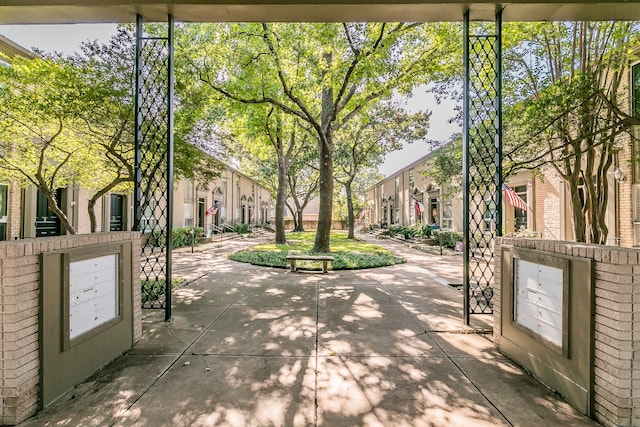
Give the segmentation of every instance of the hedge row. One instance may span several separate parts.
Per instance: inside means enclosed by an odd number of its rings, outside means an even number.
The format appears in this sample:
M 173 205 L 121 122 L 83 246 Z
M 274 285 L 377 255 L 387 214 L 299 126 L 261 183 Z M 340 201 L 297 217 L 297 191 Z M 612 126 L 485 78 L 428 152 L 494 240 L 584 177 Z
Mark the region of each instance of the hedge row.
M 462 241 L 463 237 L 462 233 L 451 231 L 432 230 L 431 226 L 426 224 L 416 224 L 409 226 L 395 225 L 389 226 L 389 236 L 402 235 L 406 239 L 421 237 L 434 239 L 436 244 L 437 245 L 449 248 L 454 248 L 457 241 Z

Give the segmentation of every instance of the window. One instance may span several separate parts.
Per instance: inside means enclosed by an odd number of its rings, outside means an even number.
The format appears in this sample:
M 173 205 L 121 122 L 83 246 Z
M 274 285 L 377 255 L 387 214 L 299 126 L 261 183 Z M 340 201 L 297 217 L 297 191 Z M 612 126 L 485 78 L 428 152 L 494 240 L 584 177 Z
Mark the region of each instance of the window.
M 453 228 L 452 225 L 453 221 L 452 220 L 452 201 L 450 200 L 446 200 L 448 201 L 444 201 L 443 205 L 442 222 L 442 228 L 451 230 Z
M 237 207 L 239 208 L 241 206 L 241 202 L 239 197 L 240 193 L 240 178 L 238 177 L 236 177 L 236 193 L 238 196 L 238 203 Z
M 184 202 L 193 202 L 194 198 L 194 191 L 192 183 L 190 180 L 185 180 L 184 183 Z
M 632 158 L 631 162 L 632 167 L 633 183 L 635 184 L 640 183 L 640 129 L 636 133 L 635 138 L 632 142 Z
M 396 176 L 395 178 L 394 185 L 394 194 L 396 201 L 398 198 L 400 183 L 400 176 Z
M 523 209 L 515 208 L 514 219 L 515 231 L 522 231 L 527 229 L 527 211 Z M 527 186 L 525 185 L 523 186 L 517 186 L 513 189 L 518 196 L 527 204 Z
M 184 203 L 183 207 L 184 217 L 184 226 L 187 227 L 192 227 L 194 224 L 194 213 L 193 204 L 191 203 Z
M 140 228 L 142 232 L 149 233 L 152 231 L 156 223 L 155 217 L 156 199 L 149 199 L 147 204 L 145 205 L 144 210 L 142 214 Z
M 414 170 L 412 169 L 410 169 L 408 173 L 409 185 L 409 189 L 412 191 L 415 185 L 414 176 Z
M 399 206 L 399 196 L 400 180 L 400 176 L 396 176 L 395 178 L 394 187 L 395 194 L 394 195 L 394 211 L 393 213 L 394 219 L 393 223 L 399 223 L 400 221 Z

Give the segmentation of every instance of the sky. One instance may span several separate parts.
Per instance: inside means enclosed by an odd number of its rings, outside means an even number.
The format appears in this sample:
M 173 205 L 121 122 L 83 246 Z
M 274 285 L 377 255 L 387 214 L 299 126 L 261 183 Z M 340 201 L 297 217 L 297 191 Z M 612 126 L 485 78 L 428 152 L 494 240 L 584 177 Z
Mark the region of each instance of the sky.
M 70 54 L 79 49 L 81 42 L 89 40 L 107 41 L 116 31 L 116 24 L 70 24 L 68 25 L 0 25 L 0 34 L 29 49 L 34 47 L 51 52 L 56 51 L 66 54 Z M 420 87 L 414 91 L 414 96 L 407 101 L 407 109 L 410 113 L 419 110 L 428 110 L 432 112 L 429 129 L 426 140 L 448 141 L 451 135 L 461 131 L 460 127 L 456 124 L 449 123 L 449 119 L 455 115 L 456 103 L 450 100 L 445 100 L 438 105 L 433 96 L 427 93 L 425 87 Z M 405 143 L 404 148 L 389 154 L 379 169 L 380 173 L 388 176 L 408 165 L 429 152 L 429 145 L 425 142 Z

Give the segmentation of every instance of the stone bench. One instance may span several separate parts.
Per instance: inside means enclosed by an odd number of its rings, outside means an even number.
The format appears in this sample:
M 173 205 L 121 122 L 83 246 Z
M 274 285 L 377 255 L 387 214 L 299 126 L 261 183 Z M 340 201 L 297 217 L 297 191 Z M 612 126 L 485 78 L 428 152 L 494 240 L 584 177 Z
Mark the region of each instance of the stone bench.
M 334 261 L 334 257 L 330 256 L 322 255 L 287 255 L 286 258 L 290 263 L 292 273 L 296 271 L 297 267 L 296 265 L 298 260 L 319 261 L 323 262 L 323 270 L 322 268 L 323 273 L 328 273 L 328 263 Z

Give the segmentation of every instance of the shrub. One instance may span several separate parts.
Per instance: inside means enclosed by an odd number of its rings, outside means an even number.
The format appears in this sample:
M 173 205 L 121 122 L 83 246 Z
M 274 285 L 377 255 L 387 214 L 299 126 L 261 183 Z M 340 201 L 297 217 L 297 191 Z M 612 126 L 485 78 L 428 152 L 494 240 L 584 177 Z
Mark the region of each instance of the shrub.
M 175 248 L 186 246 L 190 246 L 192 243 L 192 237 L 191 230 L 193 230 L 193 244 L 198 244 L 200 235 L 203 233 L 204 229 L 199 227 L 180 227 L 172 229 L 172 247 Z
M 389 235 L 390 236 L 392 237 L 398 234 L 401 234 L 401 229 L 402 231 L 405 227 L 401 225 L 397 224 L 393 224 L 395 225 L 391 225 L 388 227 Z
M 331 269 L 336 270 L 355 269 L 372 268 L 393 265 L 406 262 L 403 258 L 398 257 L 386 252 L 364 252 L 336 251 L 330 253 L 334 258 Z M 274 267 L 286 268 L 290 265 L 286 258 L 288 252 L 284 251 L 280 252 L 261 251 L 246 250 L 227 255 L 229 259 L 236 261 L 248 263 L 255 265 Z M 311 264 L 314 262 L 308 261 L 307 264 Z M 320 269 L 319 265 L 314 268 Z
M 455 243 L 458 241 L 462 241 L 463 237 L 462 233 L 450 231 L 437 231 L 433 233 L 438 245 L 449 248 L 455 248 Z
M 234 225 L 234 232 L 238 233 L 239 234 L 245 234 L 249 232 L 249 225 L 244 223 L 238 223 Z

